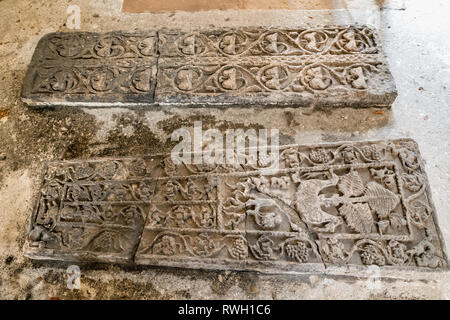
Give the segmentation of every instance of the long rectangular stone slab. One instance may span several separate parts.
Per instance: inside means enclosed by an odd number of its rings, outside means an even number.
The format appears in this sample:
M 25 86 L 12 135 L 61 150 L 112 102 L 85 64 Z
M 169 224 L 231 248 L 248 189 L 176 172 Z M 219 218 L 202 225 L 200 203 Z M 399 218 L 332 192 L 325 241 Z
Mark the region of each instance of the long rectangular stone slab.
M 67 106 L 131 106 L 148 105 L 153 103 L 157 68 L 157 31 L 129 33 L 125 32 L 95 33 L 89 32 L 49 33 L 38 42 L 23 84 L 21 96 L 23 101 L 30 106 L 60 105 Z
M 373 29 L 365 26 L 322 26 L 324 27 L 288 29 L 256 27 L 213 29 L 188 32 L 164 29 L 159 32 L 160 46 L 159 50 L 161 57 L 180 57 L 184 58 L 195 57 L 227 57 L 231 58 L 247 56 L 302 56 L 306 55 L 315 56 L 327 54 L 334 55 L 341 55 L 349 57 L 356 54 L 376 55 L 382 53 L 377 35 Z
M 237 106 L 256 105 L 260 106 L 331 107 L 390 107 L 397 95 L 395 85 L 375 30 L 362 26 L 328 26 L 330 27 L 295 29 L 257 28 L 202 30 L 188 33 L 175 30 L 163 30 L 156 32 L 129 33 L 117 32 L 103 34 L 80 32 L 50 34 L 41 39 L 37 47 L 23 85 L 22 100 L 32 106 L 55 105 L 104 106 L 120 105 L 125 106 L 185 105 L 190 106 Z
M 179 32 L 172 30 L 160 31 L 160 55 L 156 99 L 159 104 L 212 105 L 225 106 L 236 105 L 343 107 L 389 107 L 397 95 L 395 86 L 375 31 L 367 27 L 337 26 L 305 29 L 251 28 L 215 30 L 207 30 L 189 33 Z
M 391 77 L 386 68 L 376 59 L 362 57 L 358 63 L 343 59 L 332 59 L 322 56 L 313 58 L 309 57 L 242 57 L 235 61 L 227 58 L 176 59 L 160 58 L 156 94 L 156 100 L 159 105 L 216 106 L 233 106 L 302 107 L 352 107 L 356 108 L 373 107 L 389 107 L 395 99 L 396 94 Z
M 32 215 L 24 255 L 33 259 L 48 259 L 68 261 L 92 261 L 199 268 L 243 270 L 255 270 L 263 272 L 320 272 L 330 266 L 355 266 L 359 268 L 374 264 L 384 268 L 425 270 L 447 268 L 447 260 L 422 160 L 415 142 L 408 139 L 368 142 L 346 142 L 305 146 L 294 145 L 280 146 L 279 168 L 267 172 L 266 166 L 246 164 L 240 166 L 175 164 L 168 155 L 58 162 L 50 163 L 45 172 L 39 197 Z

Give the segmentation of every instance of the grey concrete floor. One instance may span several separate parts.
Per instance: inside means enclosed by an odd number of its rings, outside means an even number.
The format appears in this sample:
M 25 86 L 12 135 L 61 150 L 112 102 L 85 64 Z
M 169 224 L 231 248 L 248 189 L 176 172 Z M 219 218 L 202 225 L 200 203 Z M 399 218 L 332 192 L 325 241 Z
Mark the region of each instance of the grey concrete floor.
M 279 128 L 282 143 L 309 143 L 348 140 L 361 140 L 410 137 L 417 141 L 424 159 L 441 228 L 448 248 L 450 244 L 450 204 L 448 200 L 450 193 L 450 40 L 448 36 L 450 4 L 447 0 L 373 1 L 347 1 L 347 9 L 306 11 L 296 10 L 263 10 L 182 12 L 154 14 L 125 14 L 121 12 L 121 1 L 76 1 L 81 9 L 81 30 L 98 31 L 147 29 L 164 27 L 185 29 L 230 26 L 293 26 L 347 23 L 366 23 L 379 27 L 383 42 L 398 89 L 399 95 L 390 111 L 341 109 L 328 111 L 316 111 L 301 109 L 261 109 L 236 108 L 228 110 L 168 108 L 153 110 L 102 109 L 75 109 L 29 110 L 19 99 L 20 86 L 35 46 L 40 37 L 49 32 L 66 30 L 66 7 L 75 1 L 48 1 L 2 0 L 0 4 L 0 66 L 0 298 L 12 299 L 87 298 L 211 299 L 215 298 L 258 299 L 445 299 L 450 298 L 450 273 L 385 273 L 375 267 L 362 274 L 343 273 L 339 274 L 286 276 L 282 275 L 263 275 L 251 272 L 220 272 L 165 268 L 147 268 L 127 269 L 116 266 L 95 265 L 81 266 L 81 290 L 69 290 L 66 285 L 66 264 L 36 264 L 23 257 L 22 250 L 27 225 L 38 188 L 39 178 L 43 162 L 49 160 L 144 154 L 171 150 L 170 133 L 181 125 L 192 126 L 194 120 L 202 119 L 205 128 L 254 127 Z

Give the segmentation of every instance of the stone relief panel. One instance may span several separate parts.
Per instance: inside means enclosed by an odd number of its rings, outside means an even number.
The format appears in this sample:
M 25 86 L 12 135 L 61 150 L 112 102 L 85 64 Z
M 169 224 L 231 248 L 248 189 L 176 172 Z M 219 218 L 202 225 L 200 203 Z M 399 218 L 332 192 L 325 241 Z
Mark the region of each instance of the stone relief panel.
M 30 104 L 39 105 L 51 104 L 99 106 L 105 103 L 112 104 L 135 104 L 141 101 L 148 103 L 153 102 L 154 89 L 156 84 L 158 38 L 156 32 L 136 33 L 113 32 L 103 34 L 83 32 L 72 32 L 68 33 L 52 33 L 43 37 L 38 44 L 22 88 L 22 98 Z
M 209 106 L 259 105 L 308 107 L 313 104 L 319 107 L 389 107 L 395 99 L 397 94 L 394 82 L 375 31 L 371 28 L 360 26 L 337 26 L 305 29 L 250 28 L 197 31 L 188 33 L 176 30 L 166 30 L 134 33 L 114 32 L 101 34 L 84 32 L 54 33 L 44 36 L 37 46 L 22 88 L 22 100 L 30 106 L 56 105 L 90 106 L 115 105 L 131 106 L 178 105 Z
M 330 266 L 360 266 L 377 265 L 383 268 L 424 269 L 447 268 L 447 261 L 426 176 L 416 143 L 408 139 L 371 142 L 347 142 L 309 146 L 289 145 L 280 147 L 280 168 L 267 172 L 267 163 L 252 165 L 245 163 L 239 166 L 174 164 L 168 155 L 157 155 L 145 157 L 50 163 L 45 174 L 39 198 L 32 216 L 25 252 L 26 256 L 35 259 L 98 261 L 199 268 L 254 270 L 265 272 L 290 272 L 321 271 Z

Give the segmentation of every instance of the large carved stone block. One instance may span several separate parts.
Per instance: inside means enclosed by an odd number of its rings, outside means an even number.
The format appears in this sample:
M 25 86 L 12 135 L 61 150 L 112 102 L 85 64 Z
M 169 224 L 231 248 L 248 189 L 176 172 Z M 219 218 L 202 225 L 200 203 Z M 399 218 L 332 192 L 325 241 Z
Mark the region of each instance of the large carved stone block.
M 48 165 L 37 204 L 32 216 L 25 255 L 35 259 L 47 259 L 116 262 L 195 268 L 254 270 L 265 272 L 293 272 L 322 271 L 329 266 L 353 265 L 361 268 L 374 264 L 383 268 L 418 269 L 447 268 L 447 260 L 422 160 L 415 142 L 408 139 L 372 142 L 347 142 L 308 146 L 289 145 L 280 147 L 279 168 L 271 171 L 263 170 L 271 163 L 245 163 L 240 166 L 175 164 L 168 155 L 83 161 L 57 162 Z
M 160 55 L 156 99 L 160 105 L 176 103 L 191 105 L 205 104 L 216 105 L 241 105 L 252 104 L 272 106 L 305 106 L 334 107 L 338 106 L 365 107 L 371 106 L 386 107 L 390 106 L 397 96 L 393 79 L 388 69 L 385 57 L 381 50 L 379 41 L 374 31 L 366 27 L 325 27 L 313 29 L 296 29 L 252 28 L 205 31 L 187 33 L 172 31 L 160 31 Z
M 157 47 L 158 41 L 156 32 L 135 33 L 115 32 L 101 34 L 85 32 L 73 32 L 69 33 L 52 33 L 45 36 L 38 43 L 22 87 L 22 100 L 29 105 L 34 106 L 56 105 L 95 106 L 147 105 L 153 103 L 157 66 Z
M 188 33 L 172 30 L 164 30 L 157 32 L 128 33 L 116 32 L 103 34 L 80 32 L 51 34 L 44 37 L 38 44 L 22 88 L 22 98 L 28 105 L 69 105 L 90 106 L 113 105 L 148 106 L 161 105 L 224 106 L 237 105 L 343 107 L 390 107 L 397 95 L 395 85 L 375 31 L 367 27 L 337 26 L 308 29 L 295 29 L 253 28 L 213 30 Z

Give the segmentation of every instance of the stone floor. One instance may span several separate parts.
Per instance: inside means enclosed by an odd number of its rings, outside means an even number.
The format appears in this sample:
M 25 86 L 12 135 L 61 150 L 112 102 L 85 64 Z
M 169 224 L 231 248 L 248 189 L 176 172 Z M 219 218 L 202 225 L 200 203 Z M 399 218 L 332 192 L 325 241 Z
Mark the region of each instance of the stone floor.
M 200 271 L 170 268 L 125 268 L 103 265 L 81 265 L 81 290 L 67 289 L 67 264 L 34 263 L 23 257 L 22 250 L 29 217 L 38 191 L 42 162 L 47 160 L 147 154 L 171 150 L 170 133 L 181 125 L 192 126 L 194 120 L 201 119 L 206 128 L 279 128 L 282 143 L 309 143 L 410 137 L 417 141 L 424 159 L 441 228 L 448 248 L 450 244 L 450 217 L 446 214 L 450 207 L 447 197 L 450 190 L 449 136 L 450 132 L 450 63 L 447 13 L 450 9 L 450 4 L 444 0 L 428 1 L 347 1 L 348 5 L 336 11 L 322 10 L 243 10 L 131 14 L 121 13 L 121 1 L 76 1 L 81 9 L 81 29 L 100 32 L 124 29 L 135 30 L 167 27 L 186 30 L 201 27 L 254 26 L 292 26 L 346 23 L 368 23 L 379 28 L 399 94 L 390 111 L 374 109 L 361 110 L 343 109 L 323 112 L 301 109 L 255 109 L 236 108 L 228 110 L 168 108 L 153 110 L 101 109 L 82 109 L 29 110 L 19 99 L 20 87 L 29 61 L 39 38 L 50 31 L 66 31 L 66 9 L 73 1 L 48 2 L 42 1 L 2 0 L 0 4 L 0 28 L 4 31 L 0 36 L 0 171 L 0 297 L 9 299 L 130 298 L 172 299 L 180 298 L 289 299 L 366 299 L 441 299 L 450 298 L 450 273 L 383 273 L 375 266 L 356 276 L 350 272 L 297 276 L 263 275 L 251 272 L 224 272 Z

